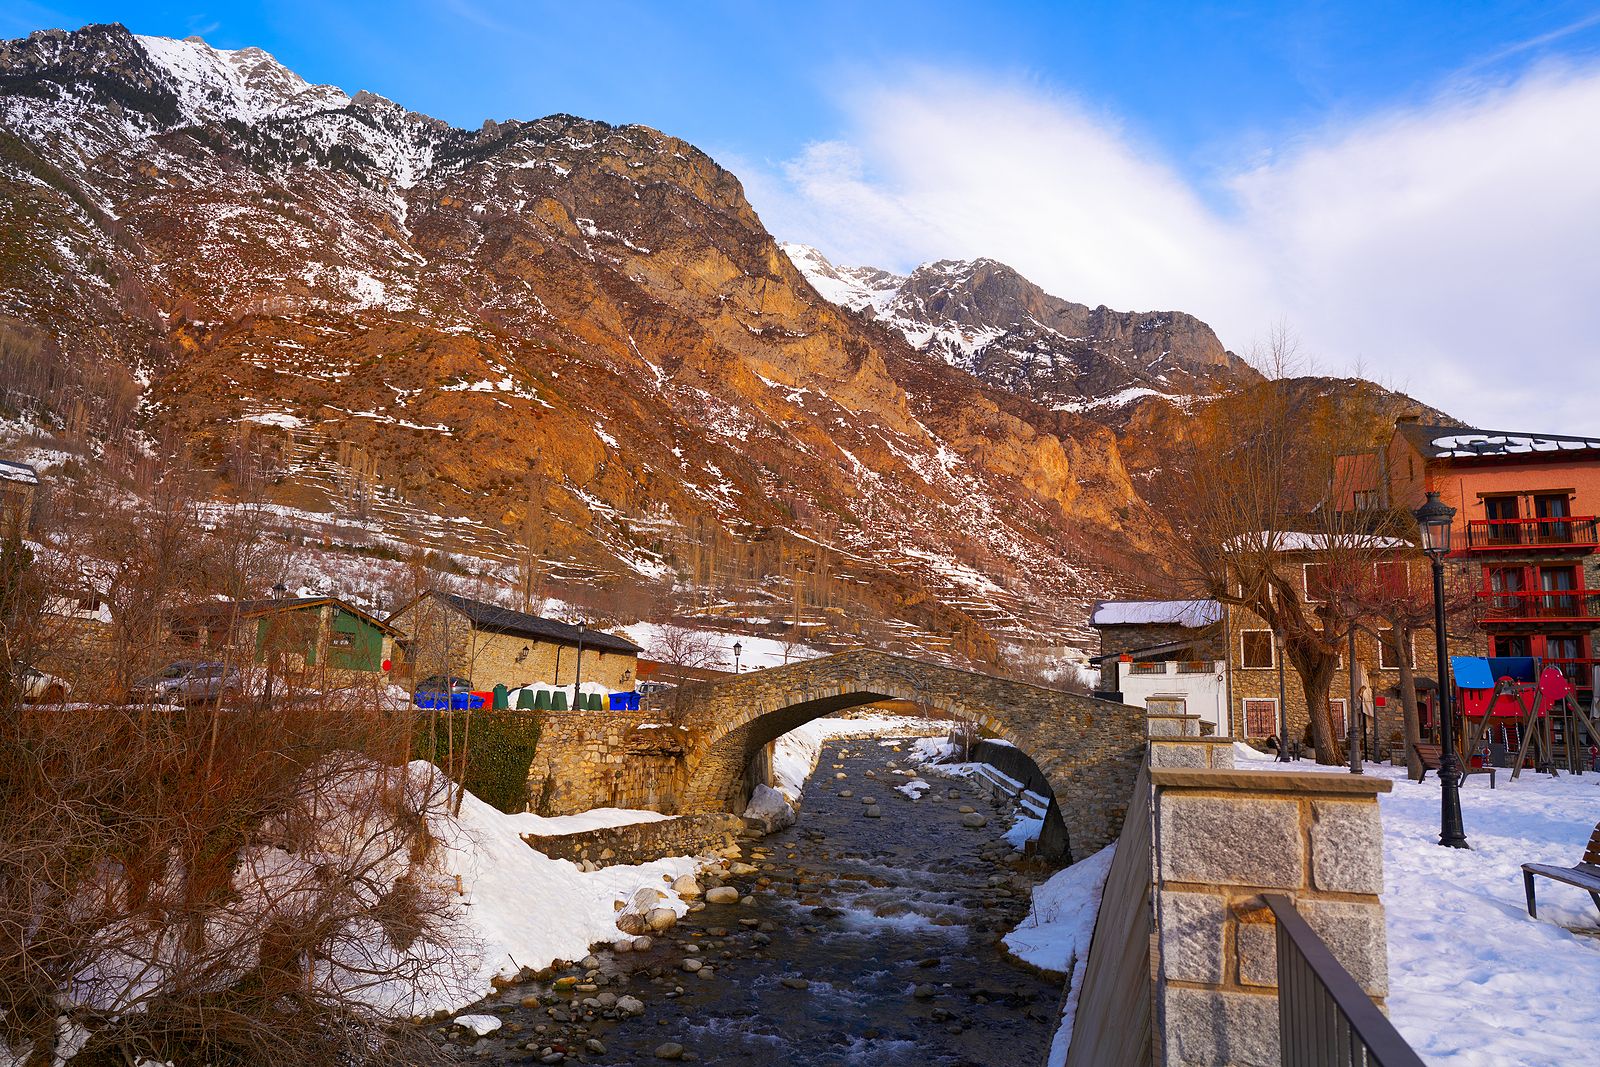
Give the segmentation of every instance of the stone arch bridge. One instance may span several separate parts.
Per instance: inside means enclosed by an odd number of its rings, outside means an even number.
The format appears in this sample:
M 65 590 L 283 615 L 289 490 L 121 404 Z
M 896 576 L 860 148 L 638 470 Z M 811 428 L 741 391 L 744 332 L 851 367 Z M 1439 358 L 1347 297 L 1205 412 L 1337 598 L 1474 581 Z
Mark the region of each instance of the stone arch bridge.
M 536 809 L 554 813 L 604 805 L 644 806 L 676 814 L 726 812 L 741 804 L 749 763 L 768 743 L 798 726 L 832 712 L 886 700 L 900 700 L 977 725 L 1015 745 L 1037 763 L 1054 792 L 1075 856 L 1086 856 L 1113 840 L 1119 830 L 1144 754 L 1146 719 L 1142 709 L 868 649 L 859 649 L 685 687 L 682 693 L 647 701 L 638 713 L 551 712 L 531 774 L 530 795 Z

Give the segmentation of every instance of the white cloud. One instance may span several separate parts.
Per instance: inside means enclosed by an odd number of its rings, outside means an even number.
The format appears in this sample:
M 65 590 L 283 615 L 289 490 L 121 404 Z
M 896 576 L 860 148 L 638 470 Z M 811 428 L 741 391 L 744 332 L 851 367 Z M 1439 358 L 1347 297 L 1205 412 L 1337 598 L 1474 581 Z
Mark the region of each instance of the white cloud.
M 1600 421 L 1600 141 L 1600 69 L 1543 69 L 1508 87 L 1454 90 L 1428 104 L 1317 133 L 1282 148 L 1271 162 L 1217 177 L 1219 192 L 1211 198 L 1108 118 L 1033 87 L 921 74 L 852 96 L 847 133 L 766 172 L 747 170 L 750 197 L 778 236 L 816 244 L 838 261 L 903 269 L 931 258 L 989 256 L 1007 262 L 1060 296 L 1122 308 L 1188 310 L 1213 323 L 1226 345 L 1242 350 L 1283 316 L 1322 368 L 1338 371 L 1361 359 L 1369 372 L 1480 426 L 1594 433 Z

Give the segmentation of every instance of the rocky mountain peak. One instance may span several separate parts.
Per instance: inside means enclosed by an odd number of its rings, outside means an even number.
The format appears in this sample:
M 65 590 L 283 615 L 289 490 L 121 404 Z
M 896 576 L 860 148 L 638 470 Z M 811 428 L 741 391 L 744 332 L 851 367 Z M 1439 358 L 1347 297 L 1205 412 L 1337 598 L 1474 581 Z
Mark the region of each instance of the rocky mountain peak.
M 1177 311 L 1117 312 L 1102 305 L 1094 308 L 1054 296 L 1006 264 L 987 258 L 968 260 L 946 259 L 925 263 L 903 276 L 870 267 L 839 267 L 810 246 L 787 244 L 784 251 L 824 298 L 848 310 L 877 319 L 901 333 L 912 346 L 995 385 L 1057 409 L 1080 411 L 1105 410 L 1152 394 L 1173 397 L 1208 395 L 1253 373 L 1243 361 L 1225 349 L 1208 325 L 1193 316 Z
M 141 35 L 134 38 L 153 63 L 170 78 L 187 117 L 194 122 L 237 120 L 252 124 L 268 119 L 345 107 L 351 100 L 343 91 L 331 85 L 311 85 L 262 49 L 251 47 L 235 50 L 218 50 L 196 35 L 182 40 Z

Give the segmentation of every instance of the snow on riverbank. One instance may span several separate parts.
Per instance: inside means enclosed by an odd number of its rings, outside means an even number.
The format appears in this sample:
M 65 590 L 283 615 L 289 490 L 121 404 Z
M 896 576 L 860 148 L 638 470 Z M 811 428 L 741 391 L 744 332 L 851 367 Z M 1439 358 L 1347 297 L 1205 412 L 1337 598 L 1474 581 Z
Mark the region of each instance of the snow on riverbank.
M 1404 768 L 1368 763 L 1364 773 L 1393 780 L 1393 791 L 1381 797 L 1390 988 L 1387 1002 L 1391 1020 L 1427 1063 L 1465 1067 L 1510 1067 L 1595 1062 L 1593 992 L 1600 987 L 1600 914 L 1583 890 L 1539 878 L 1537 888 L 1539 920 L 1527 916 L 1520 865 L 1530 861 L 1569 866 L 1578 862 L 1600 815 L 1600 775 L 1550 777 L 1525 770 L 1516 782 L 1502 769 L 1492 791 L 1484 776 L 1474 776 L 1461 792 L 1469 851 L 1439 847 L 1440 793 L 1433 773 L 1420 783 L 1409 781 Z M 1259 755 L 1250 763 L 1241 752 L 1240 767 L 1347 774 L 1346 767 L 1320 767 L 1308 761 L 1276 764 Z
M 492 978 L 515 975 L 522 967 L 541 968 L 558 959 L 583 959 L 593 943 L 614 941 L 622 936 L 617 927 L 615 904 L 645 885 L 668 893 L 661 905 L 683 915 L 688 905 L 669 891 L 666 879 L 694 871 L 700 863 L 692 857 L 674 857 L 636 866 L 612 866 L 585 875 L 571 861 L 548 858 L 523 841 L 521 834 L 536 832 L 529 823 L 538 816 L 506 815 L 467 792 L 458 818 L 439 811 L 431 818 L 434 835 L 444 846 L 439 872 L 451 887 L 459 875 L 462 894 L 454 898 L 458 918 L 470 940 L 461 980 L 418 989 L 390 990 L 389 1007 L 395 1015 L 420 1015 L 456 1010 L 490 993 Z M 655 813 L 605 809 L 541 823 L 609 825 L 660 818 Z M 436 773 L 429 763 L 412 763 L 413 774 Z
M 941 735 L 951 727 L 949 722 L 899 716 L 877 716 L 852 719 L 821 718 L 802 725 L 777 739 L 773 757 L 773 770 L 778 790 L 793 804 L 798 804 L 805 782 L 815 770 L 822 746 L 828 741 L 843 738 L 869 736 L 901 736 L 938 731 Z
M 519 813 L 504 816 L 515 825 L 520 833 L 541 836 L 560 835 L 640 823 L 662 821 L 676 817 L 645 809 L 597 808 L 565 816 L 540 816 L 530 812 Z
M 1081 986 L 1086 970 L 1088 953 L 1104 887 L 1116 847 L 1114 842 L 1091 856 L 1060 871 L 1034 888 L 1029 916 L 1003 939 L 1006 947 L 1013 955 L 1035 966 L 1070 975 L 1063 1002 L 1061 1022 L 1052 1041 L 1048 1065 L 1058 1067 L 1065 1064 Z

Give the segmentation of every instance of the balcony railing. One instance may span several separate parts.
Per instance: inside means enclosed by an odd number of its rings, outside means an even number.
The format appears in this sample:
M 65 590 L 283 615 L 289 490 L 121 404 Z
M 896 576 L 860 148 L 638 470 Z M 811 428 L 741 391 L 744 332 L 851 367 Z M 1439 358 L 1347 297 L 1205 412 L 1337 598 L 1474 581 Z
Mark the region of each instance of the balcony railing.
M 1280 1063 L 1285 1067 L 1328 1067 L 1335 1064 L 1353 1067 L 1425 1067 L 1421 1059 L 1334 956 L 1324 941 L 1306 922 L 1287 895 L 1267 894 L 1263 896 L 1276 921 L 1278 1002 L 1280 1033 Z
M 1483 621 L 1583 621 L 1600 619 L 1600 591 L 1584 589 L 1567 590 L 1495 591 L 1480 591 L 1477 596 L 1484 602 Z
M 1600 523 L 1592 516 L 1470 520 L 1467 525 L 1464 548 L 1469 551 L 1502 551 L 1522 549 L 1575 549 L 1600 547 Z
M 1224 668 L 1221 661 L 1198 660 L 1194 661 L 1135 661 L 1126 664 L 1128 675 L 1204 674 L 1219 672 Z

